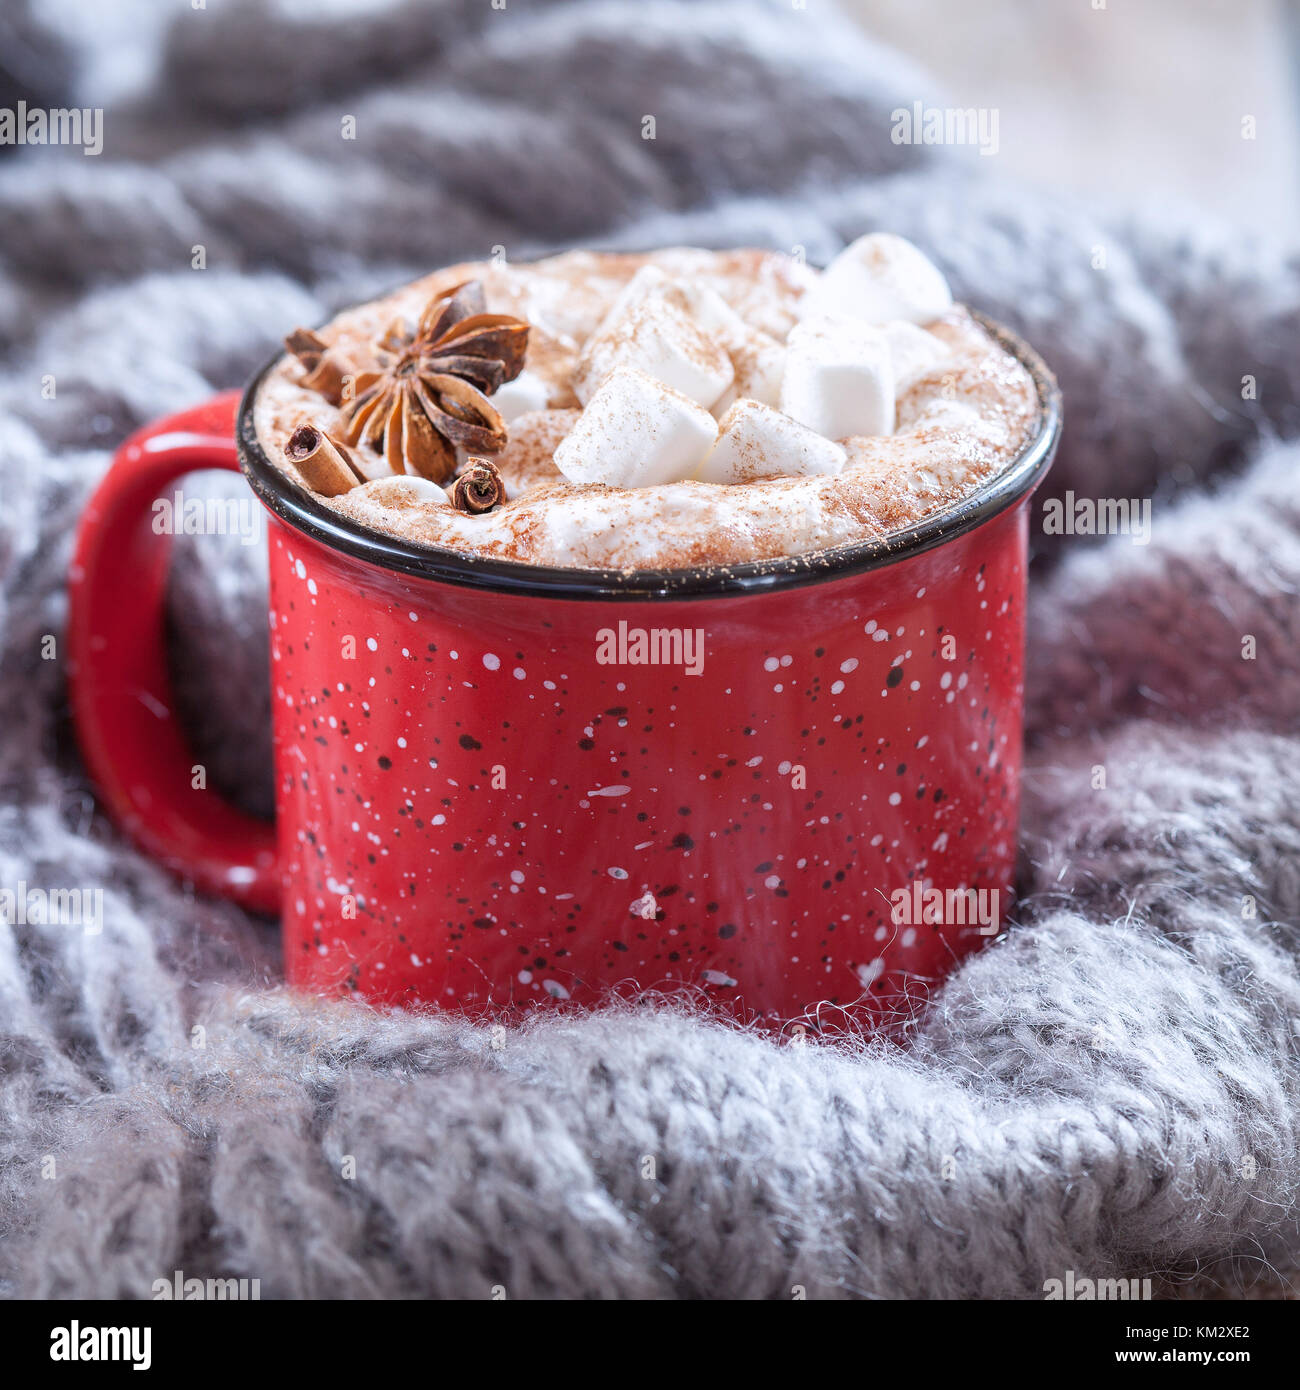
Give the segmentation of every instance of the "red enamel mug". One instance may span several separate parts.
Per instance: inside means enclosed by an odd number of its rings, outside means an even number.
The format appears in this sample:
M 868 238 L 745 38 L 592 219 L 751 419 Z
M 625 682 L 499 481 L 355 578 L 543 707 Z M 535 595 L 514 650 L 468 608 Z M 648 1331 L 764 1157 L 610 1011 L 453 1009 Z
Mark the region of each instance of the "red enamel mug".
M 1062 419 L 1058 389 L 1037 355 L 1003 329 L 987 325 L 1033 374 L 1042 406 L 1040 430 L 1018 459 L 964 502 L 902 533 L 811 556 L 711 571 L 620 572 L 545 568 L 424 549 L 363 529 L 297 488 L 263 455 L 250 422 L 255 380 L 239 405 L 232 394 L 144 429 L 125 443 L 82 517 L 69 581 L 72 711 L 85 757 L 107 810 L 142 848 L 201 889 L 282 918 L 286 979 L 304 989 L 353 992 L 377 1004 L 434 1004 L 495 1013 L 621 993 L 680 992 L 770 1024 L 873 1016 L 917 995 L 996 929 L 1011 894 L 1018 820 L 1028 501 L 1054 456 Z M 161 638 L 168 541 L 150 526 L 151 504 L 185 472 L 240 467 L 268 512 L 276 825 L 251 820 L 193 781 L 193 758 L 175 721 Z

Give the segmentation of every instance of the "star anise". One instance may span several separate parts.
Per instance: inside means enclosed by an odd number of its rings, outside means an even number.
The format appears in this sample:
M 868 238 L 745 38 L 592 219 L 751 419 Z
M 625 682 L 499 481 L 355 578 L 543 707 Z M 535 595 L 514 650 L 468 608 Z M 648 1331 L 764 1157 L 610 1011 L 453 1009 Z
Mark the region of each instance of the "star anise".
M 312 330 L 298 328 L 285 339 L 285 345 L 298 360 L 304 369 L 303 384 L 318 392 L 334 405 L 340 404 L 350 368 L 345 359 Z
M 381 450 L 393 471 L 418 474 L 442 485 L 455 474 L 458 446 L 474 454 L 498 453 L 508 441 L 504 419 L 487 397 L 522 371 L 529 330 L 527 322 L 508 315 L 487 313 L 482 283 L 470 280 L 431 301 L 413 331 L 400 319 L 374 344 L 378 370 L 358 373 L 351 398 L 342 407 L 341 437 L 350 445 L 366 444 Z

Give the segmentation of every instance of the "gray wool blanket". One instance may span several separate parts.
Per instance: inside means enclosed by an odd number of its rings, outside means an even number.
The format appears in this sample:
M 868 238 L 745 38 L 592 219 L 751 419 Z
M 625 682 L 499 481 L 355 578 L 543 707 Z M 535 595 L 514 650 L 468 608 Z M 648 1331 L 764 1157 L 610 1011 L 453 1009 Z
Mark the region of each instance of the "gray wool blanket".
M 0 150 L 0 887 L 104 888 L 104 930 L 0 923 L 0 1290 L 14 1296 L 142 1296 L 173 1274 L 259 1278 L 263 1296 L 645 1297 L 1040 1297 L 1049 1278 L 1149 1276 L 1172 1291 L 1275 1289 L 1294 1271 L 1300 1154 L 1300 796 L 1300 394 L 1300 263 L 1229 228 L 1160 224 L 1007 182 L 993 157 L 890 142 L 891 111 L 943 97 L 901 58 L 858 37 L 823 3 L 476 3 L 253 3 L 91 6 L 63 31 L 37 1 L 0 9 L 0 104 L 105 106 L 104 150 Z M 279 983 L 275 927 L 189 892 L 131 849 L 96 808 L 68 730 L 62 650 L 65 572 L 77 513 L 125 432 L 245 379 L 287 329 L 458 256 L 687 241 L 801 247 L 817 262 L 869 228 L 899 230 L 936 257 L 961 297 L 1026 334 L 1059 373 L 1069 407 L 1065 444 L 1044 496 L 1154 499 L 1151 543 L 1039 535 L 1032 607 L 1021 905 L 1005 935 L 957 970 L 902 1038 L 791 1046 L 668 1008 L 547 1017 L 510 1031 L 293 995 Z M 249 806 L 267 805 L 266 619 L 255 550 L 204 536 L 177 545 L 172 628 L 182 707 L 213 775 Z

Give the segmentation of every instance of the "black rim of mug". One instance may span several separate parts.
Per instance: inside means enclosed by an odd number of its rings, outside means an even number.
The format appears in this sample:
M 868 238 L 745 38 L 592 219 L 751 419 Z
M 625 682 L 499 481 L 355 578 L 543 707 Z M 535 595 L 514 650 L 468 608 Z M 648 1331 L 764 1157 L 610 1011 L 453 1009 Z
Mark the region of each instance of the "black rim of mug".
M 412 578 L 501 593 L 580 600 L 698 599 L 776 591 L 823 582 L 896 564 L 962 536 L 1005 511 L 1033 491 L 1051 464 L 1060 438 L 1063 415 L 1059 386 L 1040 356 L 1016 334 L 977 311 L 974 318 L 1032 374 L 1040 404 L 1040 429 L 1013 462 L 963 500 L 901 531 L 808 554 L 727 566 L 637 570 L 585 569 L 535 565 L 520 561 L 492 559 L 407 543 L 366 527 L 330 509 L 271 462 L 256 437 L 252 406 L 265 375 L 281 360 L 282 352 L 270 359 L 246 387 L 238 412 L 236 442 L 242 470 L 258 497 L 277 518 L 314 540 L 348 556 Z

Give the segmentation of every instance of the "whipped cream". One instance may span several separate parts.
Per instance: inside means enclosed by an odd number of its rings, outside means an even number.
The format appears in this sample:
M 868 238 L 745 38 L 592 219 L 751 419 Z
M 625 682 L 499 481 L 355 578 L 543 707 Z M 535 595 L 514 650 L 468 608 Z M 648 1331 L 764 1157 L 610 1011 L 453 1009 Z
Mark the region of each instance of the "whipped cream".
M 319 502 L 358 523 L 411 543 L 547 566 L 629 569 L 727 565 L 813 552 L 897 530 L 952 505 L 1013 461 L 1039 424 L 1037 395 L 1030 374 L 947 295 L 938 271 L 898 238 L 870 237 L 853 244 L 825 274 L 777 252 L 675 248 L 635 255 L 571 252 L 531 264 L 465 263 L 436 272 L 375 301 L 346 311 L 318 332 L 334 349 L 364 366 L 370 344 L 398 317 L 415 321 L 431 297 L 469 279 L 482 282 L 490 311 L 525 318 L 531 325 L 525 371 L 494 398 L 508 422 L 509 443 L 496 457 L 508 498 L 486 515 L 467 515 L 450 506 L 441 490 L 410 478 L 378 477 Z M 296 485 L 307 486 L 286 453 L 287 442 L 304 423 L 333 435 L 340 429 L 339 410 L 304 384 L 300 362 L 287 354 L 267 373 L 254 405 L 254 426 L 266 454 Z M 639 453 L 617 425 L 634 416 L 657 432 Z M 833 437 L 841 428 L 883 431 Z

